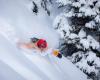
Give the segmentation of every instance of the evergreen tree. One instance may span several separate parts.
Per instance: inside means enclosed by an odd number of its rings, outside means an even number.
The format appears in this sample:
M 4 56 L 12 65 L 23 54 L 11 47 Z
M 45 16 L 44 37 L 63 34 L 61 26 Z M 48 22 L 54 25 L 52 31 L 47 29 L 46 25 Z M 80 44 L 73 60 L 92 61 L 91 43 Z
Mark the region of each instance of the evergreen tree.
M 58 0 L 56 1 L 58 4 L 58 8 L 62 8 L 63 10 L 63 12 L 57 16 L 54 22 L 54 27 L 61 36 L 61 42 L 60 49 L 62 53 L 64 53 L 65 56 L 71 56 L 69 57 L 72 62 L 78 66 L 76 67 L 78 67 L 90 77 L 94 80 L 97 75 L 98 68 L 97 70 L 96 67 L 100 66 L 100 58 L 97 57 L 100 57 L 100 24 L 100 1 L 98 0 Z
M 41 9 L 42 9 L 47 12 L 47 13 L 50 17 L 50 12 L 49 8 L 52 3 L 52 1 L 50 0 L 32 0 L 33 5 L 32 3 L 32 9 L 33 13 L 38 14 L 38 13 L 40 10 Z

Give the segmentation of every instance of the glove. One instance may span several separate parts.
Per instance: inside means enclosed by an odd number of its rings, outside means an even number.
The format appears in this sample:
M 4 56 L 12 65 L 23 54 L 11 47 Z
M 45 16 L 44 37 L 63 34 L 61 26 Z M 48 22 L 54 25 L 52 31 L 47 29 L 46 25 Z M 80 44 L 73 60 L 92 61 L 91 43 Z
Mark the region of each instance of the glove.
M 56 56 L 60 53 L 59 52 L 58 50 L 54 50 L 53 53 L 54 56 Z
M 58 58 L 62 58 L 62 55 L 60 54 L 57 55 Z

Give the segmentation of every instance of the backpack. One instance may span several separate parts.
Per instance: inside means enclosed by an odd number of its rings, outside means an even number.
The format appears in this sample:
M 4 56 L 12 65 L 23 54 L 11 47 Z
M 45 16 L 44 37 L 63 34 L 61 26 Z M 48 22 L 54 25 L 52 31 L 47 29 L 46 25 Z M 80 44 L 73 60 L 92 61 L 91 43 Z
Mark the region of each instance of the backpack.
M 34 37 L 32 39 L 31 37 L 31 42 L 34 43 L 36 43 L 39 39 Z

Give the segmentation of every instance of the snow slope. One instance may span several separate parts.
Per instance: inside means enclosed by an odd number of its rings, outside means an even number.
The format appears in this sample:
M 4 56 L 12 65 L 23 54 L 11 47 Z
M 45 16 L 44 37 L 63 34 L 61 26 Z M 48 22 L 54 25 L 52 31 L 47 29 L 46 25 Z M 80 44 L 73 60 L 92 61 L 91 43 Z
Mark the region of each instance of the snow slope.
M 59 59 L 51 55 L 49 55 L 45 56 L 45 57 L 35 53 L 35 51 L 31 50 L 17 48 L 16 41 L 19 40 L 25 41 L 29 41 L 29 38 L 35 36 L 33 37 L 45 38 L 49 44 L 51 46 L 49 47 L 55 48 L 59 42 L 59 37 L 51 27 L 51 24 L 48 16 L 42 11 L 41 12 L 37 17 L 33 15 L 27 5 L 31 3 L 27 0 L 15 0 L 17 1 L 11 0 L 0 0 L 0 80 L 87 80 L 86 77 L 86 75 L 84 74 L 73 65 L 73 64 L 63 57 L 62 59 Z

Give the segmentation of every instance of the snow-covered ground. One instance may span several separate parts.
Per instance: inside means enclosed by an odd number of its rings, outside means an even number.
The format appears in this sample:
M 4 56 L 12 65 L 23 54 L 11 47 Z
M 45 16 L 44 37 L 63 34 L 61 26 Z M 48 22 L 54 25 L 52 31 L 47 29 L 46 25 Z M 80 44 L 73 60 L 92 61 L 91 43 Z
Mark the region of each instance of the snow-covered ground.
M 32 50 L 21 49 L 16 45 L 16 41 L 18 40 L 23 41 L 29 41 L 30 36 L 31 37 L 34 37 L 45 38 L 49 44 L 49 47 L 54 48 L 55 48 L 58 46 L 59 42 L 59 38 L 58 34 L 52 29 L 51 19 L 50 21 L 49 18 L 45 13 L 44 11 L 40 11 L 42 12 L 37 16 L 35 16 L 32 12 L 29 7 L 30 2 L 27 0 L 0 0 L 0 80 L 87 80 L 87 78 L 85 74 L 84 74 L 79 70 L 70 62 L 65 58 L 59 59 L 51 55 L 43 56 L 37 54 Z

